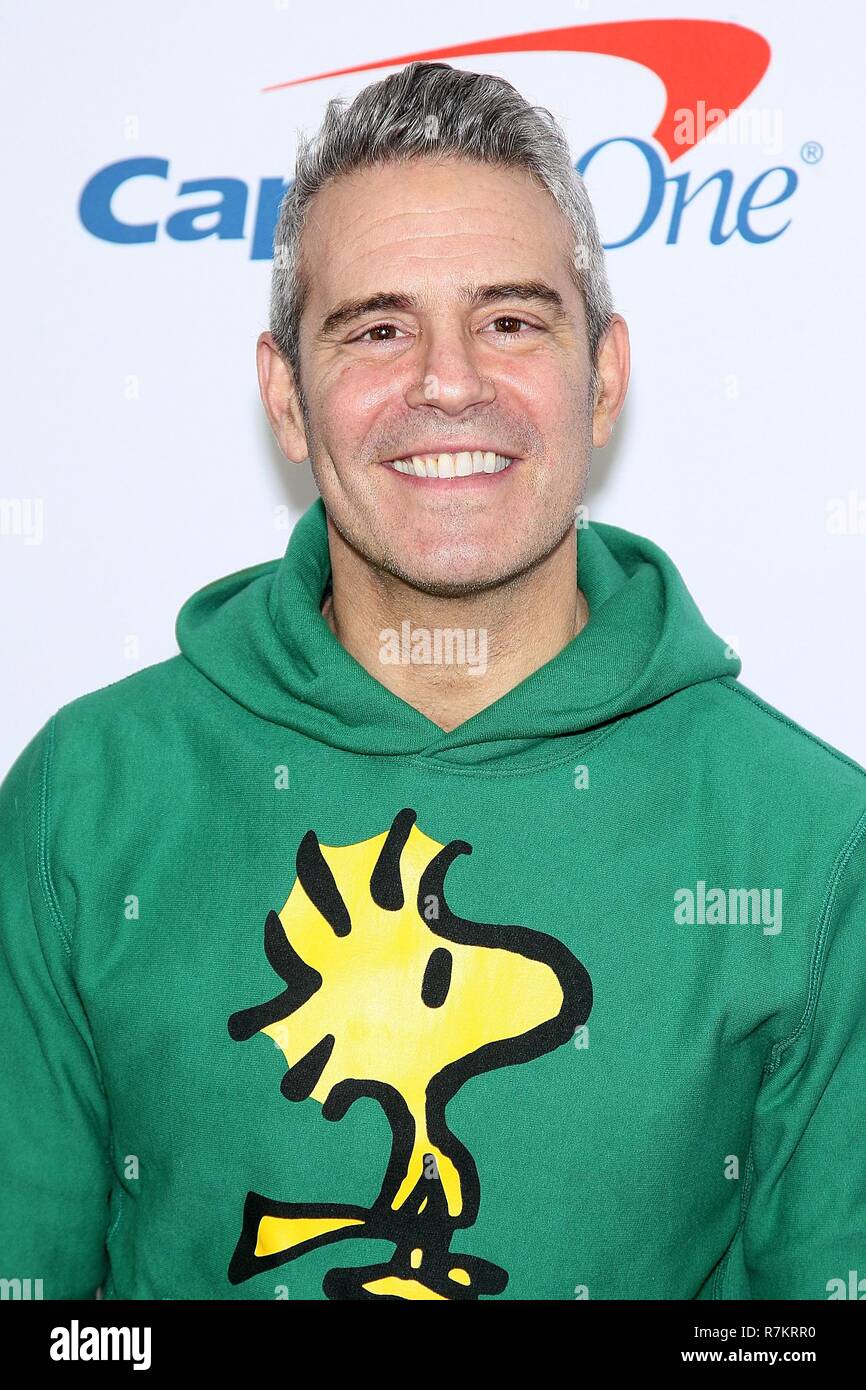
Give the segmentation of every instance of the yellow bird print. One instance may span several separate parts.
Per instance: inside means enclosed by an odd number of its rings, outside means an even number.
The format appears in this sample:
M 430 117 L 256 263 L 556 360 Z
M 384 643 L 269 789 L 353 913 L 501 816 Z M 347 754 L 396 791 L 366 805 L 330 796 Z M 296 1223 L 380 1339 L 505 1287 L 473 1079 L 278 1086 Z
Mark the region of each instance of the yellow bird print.
M 466 1300 L 503 1292 L 508 1272 L 490 1261 L 450 1249 L 456 1232 L 476 1222 L 481 1188 L 475 1160 L 446 1124 L 446 1104 L 470 1078 L 502 1066 L 528 1062 L 562 1045 L 589 1016 L 593 992 L 587 970 L 557 938 L 519 926 L 479 923 L 455 915 L 444 898 L 444 880 L 453 859 L 472 850 L 463 839 L 443 845 L 419 830 L 413 809 L 399 810 L 387 832 L 348 846 L 323 846 L 312 829 L 303 836 L 296 855 L 296 880 L 281 911 L 267 914 L 264 945 L 267 958 L 287 987 L 276 999 L 231 1014 L 228 1033 L 239 1042 L 263 1032 L 283 1051 L 288 1067 L 280 1089 L 291 1102 L 318 1101 L 327 1120 L 339 1121 L 358 1097 L 372 1097 L 382 1106 L 393 1135 L 391 1155 L 377 1200 L 369 1207 L 326 1202 L 282 1202 L 247 1193 L 240 1235 L 227 1274 L 234 1285 L 325 1244 L 360 1236 L 393 1242 L 391 1260 L 359 1269 L 331 1269 L 322 1287 L 329 1299 Z

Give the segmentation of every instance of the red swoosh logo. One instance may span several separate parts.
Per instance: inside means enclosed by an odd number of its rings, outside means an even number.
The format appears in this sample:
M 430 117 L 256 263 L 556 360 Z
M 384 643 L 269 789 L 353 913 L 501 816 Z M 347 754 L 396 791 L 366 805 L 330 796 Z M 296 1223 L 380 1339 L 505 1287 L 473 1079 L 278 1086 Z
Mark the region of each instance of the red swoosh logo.
M 722 110 L 727 114 L 744 102 L 764 75 L 770 61 L 771 47 L 759 33 L 734 23 L 692 19 L 625 20 L 620 22 L 559 28 L 444 47 L 339 69 L 269 86 L 261 90 L 269 92 L 323 79 L 422 61 L 517 52 L 589 52 L 615 56 L 644 65 L 661 79 L 666 89 L 666 108 L 653 134 L 673 163 L 694 145 L 675 142 L 676 112 L 684 109 L 696 113 L 699 100 L 705 102 L 705 111 Z M 710 125 L 722 124 L 716 118 Z

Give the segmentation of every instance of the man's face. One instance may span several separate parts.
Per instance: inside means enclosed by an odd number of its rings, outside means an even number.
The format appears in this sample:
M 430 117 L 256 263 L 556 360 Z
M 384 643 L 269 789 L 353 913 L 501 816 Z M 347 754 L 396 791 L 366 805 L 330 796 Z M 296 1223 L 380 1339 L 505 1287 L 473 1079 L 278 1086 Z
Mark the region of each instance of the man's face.
M 451 160 L 387 166 L 339 178 L 316 196 L 303 232 L 302 262 L 310 284 L 300 332 L 301 375 L 306 404 L 306 446 L 317 484 L 336 529 L 374 566 L 395 574 L 421 591 L 447 596 L 478 592 L 509 580 L 549 554 L 573 525 L 589 466 L 592 444 L 591 370 L 582 299 L 568 272 L 568 225 L 553 201 L 525 172 Z M 508 467 L 468 473 L 466 455 L 481 451 L 514 460 Z M 450 454 L 456 476 L 448 476 L 449 461 L 398 472 L 389 461 Z M 346 316 L 339 310 L 384 295 L 398 298 Z M 488 286 L 536 287 L 531 297 L 514 289 L 490 294 Z

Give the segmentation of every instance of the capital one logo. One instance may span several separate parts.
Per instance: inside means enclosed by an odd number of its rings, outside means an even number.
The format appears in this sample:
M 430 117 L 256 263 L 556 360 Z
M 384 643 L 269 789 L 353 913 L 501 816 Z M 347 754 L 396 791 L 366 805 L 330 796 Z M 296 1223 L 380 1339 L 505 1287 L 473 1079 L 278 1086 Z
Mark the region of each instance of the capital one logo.
M 791 222 L 783 208 L 798 187 L 797 170 L 781 163 L 756 171 L 744 187 L 738 185 L 734 170 L 723 166 L 697 183 L 692 172 L 670 172 L 696 145 L 722 143 L 736 127 L 735 118 L 766 72 L 770 59 L 770 45 L 760 34 L 735 23 L 695 19 L 649 19 L 571 26 L 466 43 L 384 59 L 273 84 L 261 90 L 267 97 L 298 85 L 422 61 L 534 52 L 596 53 L 638 63 L 656 74 L 665 86 L 665 108 L 652 134 L 615 134 L 581 153 L 575 165 L 580 173 L 603 173 L 605 161 L 613 158 L 635 199 L 626 233 L 604 243 L 608 250 L 632 244 L 657 227 L 667 244 L 678 244 L 684 225 L 695 226 L 711 245 L 722 245 L 735 238 L 755 245 L 771 241 L 783 234 Z M 79 215 L 85 230 L 103 241 L 123 245 L 200 241 L 208 238 L 249 243 L 251 260 L 272 259 L 274 226 L 283 194 L 290 185 L 278 176 L 263 177 L 256 186 L 236 177 L 176 178 L 168 157 L 136 155 L 105 165 L 86 182 L 79 200 Z M 125 220 L 112 207 L 115 195 L 135 180 L 173 182 L 178 205 L 165 219 Z M 753 143 L 767 145 L 766 121 L 761 120 L 762 138 Z M 439 134 L 434 120 L 429 131 L 431 147 Z

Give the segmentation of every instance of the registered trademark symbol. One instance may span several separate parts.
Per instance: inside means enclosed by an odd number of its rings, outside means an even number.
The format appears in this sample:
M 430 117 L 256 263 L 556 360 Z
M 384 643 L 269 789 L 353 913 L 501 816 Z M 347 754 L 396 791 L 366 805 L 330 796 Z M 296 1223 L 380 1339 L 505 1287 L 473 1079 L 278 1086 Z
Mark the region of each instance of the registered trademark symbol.
M 818 141 L 807 141 L 801 148 L 800 154 L 803 161 L 808 164 L 815 164 L 822 160 L 824 152 L 823 146 Z

